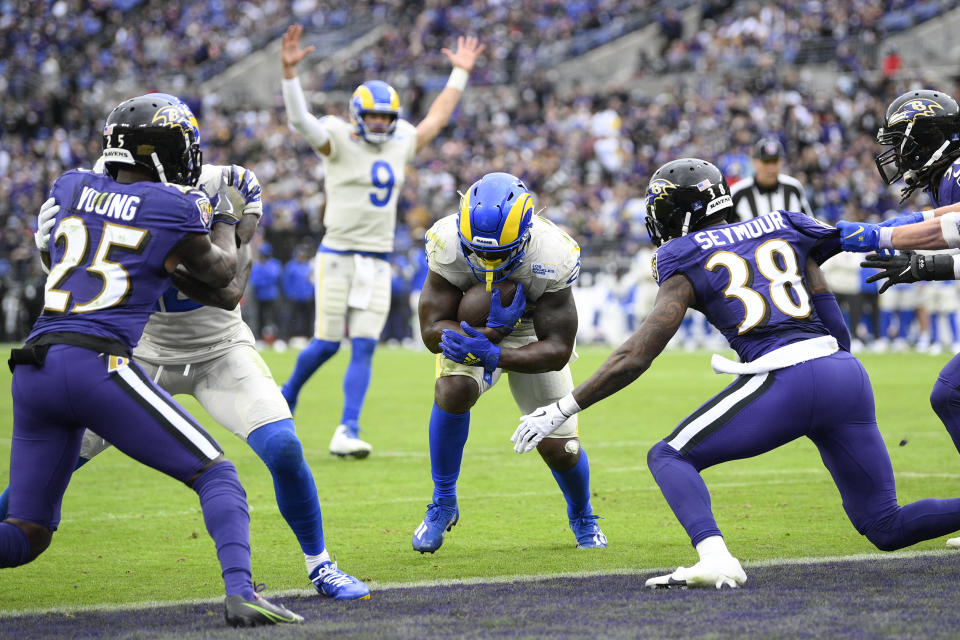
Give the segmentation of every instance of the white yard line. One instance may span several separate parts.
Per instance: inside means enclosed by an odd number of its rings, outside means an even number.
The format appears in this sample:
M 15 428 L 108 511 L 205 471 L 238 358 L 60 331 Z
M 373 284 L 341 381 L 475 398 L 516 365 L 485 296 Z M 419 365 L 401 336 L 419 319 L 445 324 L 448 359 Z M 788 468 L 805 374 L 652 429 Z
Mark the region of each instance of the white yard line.
M 646 575 L 672 571 L 673 567 L 656 567 L 643 569 L 624 569 L 544 574 L 529 574 L 502 576 L 431 580 L 412 582 L 367 582 L 376 596 L 377 590 L 423 588 L 470 585 L 500 584 L 541 581 L 560 578 L 583 578 L 625 575 Z M 805 557 L 797 558 L 779 558 L 743 563 L 745 568 L 793 565 L 812 565 L 843 562 L 868 562 L 925 557 L 954 556 L 960 551 L 946 550 L 907 551 L 867 553 L 844 556 Z M 171 601 L 146 601 L 122 604 L 105 604 L 53 607 L 18 610 L 0 610 L 0 618 L 58 613 L 104 612 L 134 610 L 146 608 L 204 604 L 221 604 L 223 596 L 212 598 L 190 599 Z M 269 592 L 268 596 L 317 596 L 313 589 L 296 589 Z

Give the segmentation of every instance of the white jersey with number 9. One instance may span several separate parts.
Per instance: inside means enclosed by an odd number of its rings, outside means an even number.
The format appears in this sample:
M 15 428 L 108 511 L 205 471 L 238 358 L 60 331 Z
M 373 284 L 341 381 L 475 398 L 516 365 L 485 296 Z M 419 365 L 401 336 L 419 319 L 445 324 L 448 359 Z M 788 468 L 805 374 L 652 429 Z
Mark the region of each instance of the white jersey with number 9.
M 396 222 L 397 199 L 404 183 L 405 169 L 416 153 L 416 127 L 405 120 L 400 120 L 391 139 L 382 145 L 373 145 L 355 135 L 353 125 L 336 116 L 326 116 L 320 120 L 329 134 L 330 154 L 324 157 L 326 174 L 325 181 L 326 203 L 324 217 L 325 234 L 322 242 L 324 246 L 340 251 L 363 251 L 386 253 L 392 252 Z

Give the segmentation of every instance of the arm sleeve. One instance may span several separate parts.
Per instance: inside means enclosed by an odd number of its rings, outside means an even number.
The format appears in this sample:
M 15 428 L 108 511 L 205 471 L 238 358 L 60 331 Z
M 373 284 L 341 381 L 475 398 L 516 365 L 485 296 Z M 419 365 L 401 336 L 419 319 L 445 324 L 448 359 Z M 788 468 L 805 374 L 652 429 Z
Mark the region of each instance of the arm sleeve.
M 326 144 L 330 138 L 329 134 L 323 123 L 308 111 L 305 98 L 298 78 L 282 80 L 282 94 L 289 122 L 313 147 L 318 149 Z
M 812 295 L 813 304 L 817 314 L 830 333 L 835 337 L 840 347 L 849 352 L 851 344 L 851 338 L 839 306 L 833 293 L 825 292 Z

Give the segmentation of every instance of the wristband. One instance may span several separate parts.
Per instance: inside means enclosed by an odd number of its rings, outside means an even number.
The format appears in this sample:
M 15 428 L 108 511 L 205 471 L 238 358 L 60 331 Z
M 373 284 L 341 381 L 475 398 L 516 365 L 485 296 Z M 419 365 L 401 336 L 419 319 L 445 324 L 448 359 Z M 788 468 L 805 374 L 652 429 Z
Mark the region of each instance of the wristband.
M 558 408 L 564 416 L 569 417 L 581 411 L 581 408 L 574 397 L 572 391 L 557 401 Z
M 892 238 L 892 234 L 895 227 L 880 227 L 878 230 L 878 249 L 893 249 Z
M 956 248 L 960 247 L 960 229 L 958 229 L 958 223 L 960 223 L 960 214 L 954 212 L 943 215 L 940 219 L 941 229 L 943 237 L 948 247 L 952 248 Z
M 923 221 L 927 221 L 935 218 L 936 217 L 935 213 L 933 209 L 928 209 L 918 212 L 923 216 Z
M 460 67 L 455 66 L 451 72 L 445 87 L 456 89 L 463 92 L 468 82 L 469 72 Z

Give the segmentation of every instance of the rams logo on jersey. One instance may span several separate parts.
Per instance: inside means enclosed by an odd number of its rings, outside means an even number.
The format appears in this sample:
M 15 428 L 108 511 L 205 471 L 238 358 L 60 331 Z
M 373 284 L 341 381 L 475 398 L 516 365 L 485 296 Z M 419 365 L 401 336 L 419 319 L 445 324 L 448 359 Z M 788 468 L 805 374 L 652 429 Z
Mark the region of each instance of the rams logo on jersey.
M 918 117 L 931 117 L 937 115 L 938 111 L 945 111 L 944 107 L 934 100 L 926 98 L 921 98 L 904 103 L 888 120 L 888 127 L 901 122 L 912 122 Z

